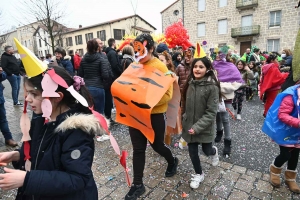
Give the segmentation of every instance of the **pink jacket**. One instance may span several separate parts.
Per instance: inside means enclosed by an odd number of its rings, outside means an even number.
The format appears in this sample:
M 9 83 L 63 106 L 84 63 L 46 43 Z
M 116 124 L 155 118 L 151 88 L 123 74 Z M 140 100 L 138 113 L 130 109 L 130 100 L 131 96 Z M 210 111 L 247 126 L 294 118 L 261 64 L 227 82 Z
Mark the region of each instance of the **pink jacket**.
M 293 97 L 290 95 L 289 95 L 285 97 L 284 98 L 281 103 L 280 106 L 278 114 L 279 121 L 280 120 L 284 123 L 295 128 L 300 128 L 299 123 L 300 125 L 300 120 L 297 118 L 292 117 L 291 114 L 293 110 L 295 105 L 294 106 Z

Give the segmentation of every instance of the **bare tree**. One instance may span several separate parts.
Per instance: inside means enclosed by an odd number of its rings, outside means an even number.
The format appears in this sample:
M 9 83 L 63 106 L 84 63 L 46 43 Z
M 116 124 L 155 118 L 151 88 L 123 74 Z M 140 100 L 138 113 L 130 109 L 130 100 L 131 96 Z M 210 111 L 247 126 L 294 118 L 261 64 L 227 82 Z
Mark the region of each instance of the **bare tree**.
M 130 0 L 132 8 L 134 13 L 134 17 L 130 19 L 128 26 L 128 30 L 129 29 L 131 34 L 136 35 L 138 34 L 138 30 L 136 28 L 139 22 L 139 18 L 137 16 L 137 12 L 138 0 L 136 0 L 136 2 L 134 6 L 134 1 L 132 0 Z
M 24 14 L 22 17 L 26 20 L 26 24 L 30 23 L 29 24 L 30 28 L 34 30 L 35 36 L 43 41 L 52 48 L 53 53 L 56 46 L 63 47 L 63 44 L 56 42 L 59 41 L 63 41 L 64 37 L 64 33 L 68 31 L 68 28 L 61 23 L 62 20 L 65 15 L 65 10 L 66 10 L 63 6 L 63 1 L 59 0 L 23 0 L 23 3 L 20 4 L 22 9 L 24 10 Z M 40 28 L 44 29 L 48 33 L 49 40 L 41 36 L 39 30 Z M 34 23 L 29 22 L 37 22 L 37 25 Z

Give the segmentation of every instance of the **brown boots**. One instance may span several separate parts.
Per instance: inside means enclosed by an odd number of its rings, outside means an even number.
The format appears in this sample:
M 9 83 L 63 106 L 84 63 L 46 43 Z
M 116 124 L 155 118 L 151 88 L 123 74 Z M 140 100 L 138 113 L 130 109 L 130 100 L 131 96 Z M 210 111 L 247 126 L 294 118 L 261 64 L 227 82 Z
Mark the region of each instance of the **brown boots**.
M 281 183 L 280 179 L 280 175 L 282 170 L 282 166 L 281 168 L 276 167 L 274 164 L 271 164 L 270 167 L 270 183 L 275 187 L 280 187 Z
M 296 182 L 297 171 L 290 170 L 286 170 L 285 173 L 285 182 L 286 184 L 292 192 L 299 193 L 300 193 L 300 189 Z
M 288 187 L 289 187 L 290 191 L 297 193 L 300 193 L 300 189 L 296 182 L 297 171 L 290 170 L 286 170 L 285 173 L 285 182 Z M 280 175 L 282 170 L 282 166 L 281 168 L 276 167 L 274 164 L 271 164 L 270 167 L 270 183 L 275 187 L 280 187 L 281 183 L 280 179 Z

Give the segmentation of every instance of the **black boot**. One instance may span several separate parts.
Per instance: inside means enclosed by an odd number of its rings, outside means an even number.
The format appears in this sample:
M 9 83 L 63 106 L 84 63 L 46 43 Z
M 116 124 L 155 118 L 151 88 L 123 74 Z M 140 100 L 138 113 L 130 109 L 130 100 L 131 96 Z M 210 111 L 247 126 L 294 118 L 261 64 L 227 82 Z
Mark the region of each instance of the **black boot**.
M 130 190 L 125 197 L 125 200 L 135 200 L 142 195 L 145 191 L 145 186 L 142 184 L 137 185 L 133 184 L 132 185 Z
M 215 142 L 218 143 L 221 141 L 223 134 L 223 130 L 219 131 L 217 131 L 216 138 L 215 137 Z
M 231 140 L 225 139 L 224 140 L 224 146 L 223 155 L 228 155 L 228 157 L 231 153 Z
M 170 165 L 168 163 L 167 171 L 166 169 L 165 176 L 167 177 L 171 177 L 175 175 L 177 171 L 178 162 L 178 158 L 176 156 L 174 159 L 174 164 Z

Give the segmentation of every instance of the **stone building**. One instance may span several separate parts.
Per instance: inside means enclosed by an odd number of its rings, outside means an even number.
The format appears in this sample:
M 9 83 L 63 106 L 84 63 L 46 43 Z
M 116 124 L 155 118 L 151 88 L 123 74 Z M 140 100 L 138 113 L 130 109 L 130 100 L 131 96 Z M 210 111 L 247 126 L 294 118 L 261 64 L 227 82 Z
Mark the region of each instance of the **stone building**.
M 163 30 L 168 26 L 182 18 L 185 25 L 189 33 L 191 42 L 193 43 L 206 41 L 207 45 L 203 48 L 207 50 L 212 47 L 225 45 L 225 44 L 234 46 L 237 51 L 244 53 L 246 49 L 254 45 L 258 47 L 262 50 L 271 51 L 277 51 L 280 53 L 283 48 L 293 49 L 300 22 L 300 14 L 299 9 L 294 9 L 298 1 L 296 0 L 233 0 L 178 0 L 161 12 L 162 18 L 162 26 Z

